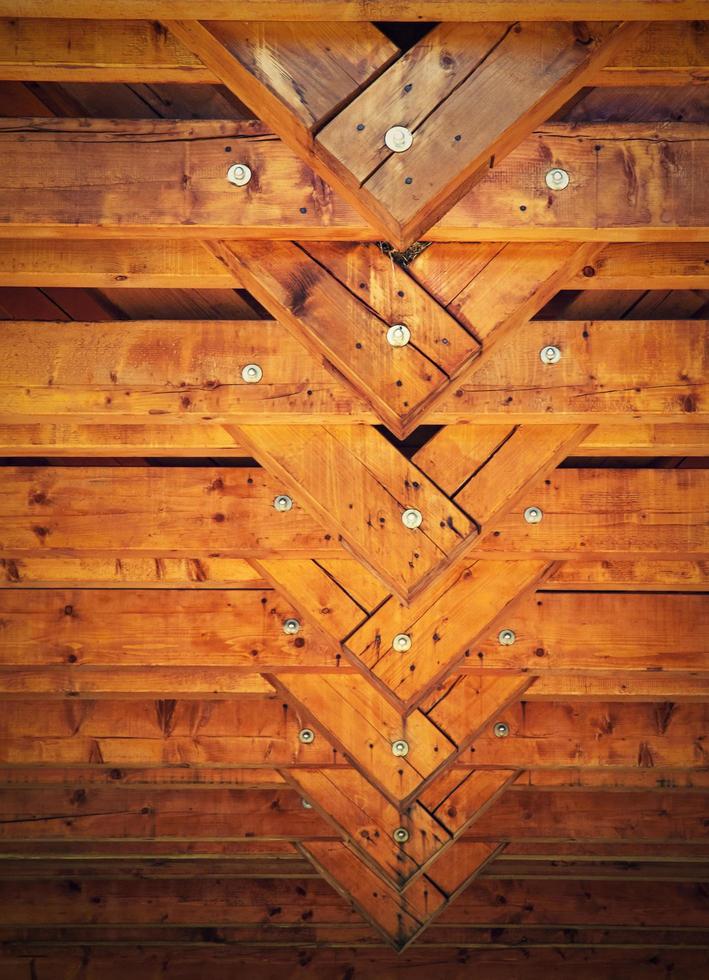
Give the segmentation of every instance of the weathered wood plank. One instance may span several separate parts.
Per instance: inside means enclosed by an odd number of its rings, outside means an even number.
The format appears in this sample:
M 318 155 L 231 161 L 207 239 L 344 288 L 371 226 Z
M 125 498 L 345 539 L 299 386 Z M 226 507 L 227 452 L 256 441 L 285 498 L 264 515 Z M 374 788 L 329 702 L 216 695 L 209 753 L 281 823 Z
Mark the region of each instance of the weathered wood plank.
M 259 122 L 121 122 L 62 119 L 20 119 L 0 122 L 4 165 L 0 195 L 0 236 L 14 238 L 26 236 L 44 238 L 155 237 L 373 240 L 380 237 Z M 704 126 L 674 123 L 660 125 L 587 125 L 570 128 L 564 124 L 546 124 L 477 184 L 426 236 L 435 241 L 523 240 L 642 241 L 697 241 L 706 238 L 707 189 L 699 180 L 708 147 Z M 236 148 L 258 179 L 245 188 L 232 187 L 225 178 Z M 555 195 L 550 207 L 544 176 L 551 163 L 574 174 L 568 189 Z M 671 175 L 661 162 L 670 153 L 673 161 Z M 41 152 L 44 168 L 33 166 Z M 48 187 L 45 175 L 50 171 L 55 177 Z

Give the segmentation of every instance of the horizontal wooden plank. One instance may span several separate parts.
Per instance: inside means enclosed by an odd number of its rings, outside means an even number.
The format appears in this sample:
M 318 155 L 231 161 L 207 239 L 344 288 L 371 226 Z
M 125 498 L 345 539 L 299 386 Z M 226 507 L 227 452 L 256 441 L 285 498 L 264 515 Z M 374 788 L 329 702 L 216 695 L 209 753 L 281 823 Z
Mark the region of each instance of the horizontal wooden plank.
M 417 0 L 416 5 L 400 0 L 377 0 L 376 14 L 380 19 L 409 21 L 523 19 L 534 20 L 621 19 L 638 20 L 663 20 L 692 19 L 701 15 L 703 4 L 698 0 L 572 0 L 551 0 L 543 12 L 533 0 Z M 104 0 L 100 7 L 85 0 L 62 0 L 61 10 L 52 12 L 42 0 L 0 0 L 0 15 L 46 17 L 58 13 L 60 17 L 143 18 L 172 18 L 233 20 L 236 12 L 232 0 L 131 0 Z M 373 11 L 369 5 L 358 0 L 241 0 L 238 12 L 242 19 L 269 20 L 337 20 L 354 21 L 371 20 Z
M 480 639 L 476 645 L 482 656 L 474 658 L 492 669 L 509 670 L 517 667 L 540 673 L 582 673 L 587 670 L 668 672 L 694 670 L 704 675 L 707 671 L 706 651 L 709 601 L 703 595 L 651 594 L 630 595 L 550 592 L 542 593 L 516 604 L 504 622 L 504 628 L 514 630 L 515 642 L 511 645 L 500 645 L 497 632 Z
M 307 666 L 315 669 L 337 666 L 336 649 L 321 642 L 320 635 L 305 624 L 293 636 L 284 633 L 284 621 L 299 616 L 294 607 L 274 591 L 258 590 L 74 590 L 0 590 L 0 605 L 3 609 L 4 644 L 0 656 L 2 666 L 17 665 L 23 667 L 73 664 L 91 666 L 217 666 L 256 672 Z
M 0 365 L 0 424 L 110 425 L 141 424 L 219 425 L 267 422 L 301 423 L 380 422 L 375 414 L 349 385 L 336 378 L 277 321 L 149 320 L 98 322 L 15 321 L 3 324 L 5 345 Z M 709 345 L 709 320 L 624 320 L 542 321 L 534 321 L 500 339 L 492 356 L 466 381 L 452 389 L 426 420 L 435 423 L 482 421 L 486 422 L 603 423 L 624 428 L 597 436 L 610 454 L 621 454 L 629 424 L 641 451 L 649 451 L 656 436 L 653 429 L 634 430 L 635 424 L 675 424 L 681 420 L 704 426 L 708 410 L 706 375 Z M 258 384 L 245 383 L 240 372 L 248 363 L 260 364 L 264 376 Z M 538 353 L 552 343 L 563 353 L 557 365 L 543 364 Z M 216 439 L 228 445 L 244 445 L 238 433 L 216 429 Z M 57 439 L 78 439 L 71 427 L 55 430 Z M 704 448 L 704 428 L 684 438 L 700 437 L 696 450 Z M 190 435 L 172 436 L 179 456 L 181 437 L 189 448 Z M 208 436 L 205 450 L 218 451 Z
M 155 558 L 125 558 L 121 559 L 54 557 L 19 559 L 0 559 L 0 584 L 4 587 L 87 587 L 181 589 L 188 586 L 192 589 L 209 588 L 267 588 L 267 583 L 248 561 L 241 559 L 224 559 L 205 557 L 185 559 Z
M 200 243 L 187 238 L 63 240 L 0 238 L 0 277 L 6 286 L 122 288 L 232 288 L 242 285 L 235 277 L 235 272 L 221 263 Z M 706 286 L 709 275 L 709 261 L 704 243 L 614 243 L 606 245 L 593 262 L 564 284 L 565 288 L 588 289 L 699 289 Z M 498 244 L 449 243 L 423 250 L 410 264 L 409 271 L 425 282 L 434 294 L 441 289 L 441 299 L 446 305 L 455 294 L 449 291 L 460 280 L 459 290 L 474 276 L 476 259 Z
M 273 500 L 284 489 L 258 469 L 237 468 L 123 467 L 5 467 L 2 475 L 7 504 L 0 518 L 0 546 L 7 559 L 62 555 L 81 557 L 185 557 L 206 554 L 222 557 L 343 557 L 347 554 L 330 533 L 323 530 L 304 512 L 297 499 L 289 513 L 274 513 Z M 658 470 L 583 470 L 559 469 L 550 480 L 530 489 L 530 496 L 513 513 L 494 522 L 490 533 L 473 554 L 497 558 L 544 557 L 637 560 L 644 556 L 673 561 L 681 551 L 688 560 L 707 558 L 707 531 L 703 518 L 709 471 L 698 469 Z M 539 524 L 526 524 L 522 513 L 527 506 L 539 506 L 545 515 Z
M 0 123 L 4 165 L 0 190 L 0 236 L 5 237 L 182 237 L 377 240 L 377 233 L 258 122 L 113 122 L 109 120 L 14 119 Z M 435 241 L 574 239 L 601 241 L 694 241 L 706 238 L 706 188 L 699 179 L 708 144 L 704 126 L 675 123 L 658 125 L 575 125 L 572 136 L 565 124 L 547 124 L 482 179 L 426 236 Z M 240 158 L 258 176 L 258 187 L 235 188 L 225 178 L 237 144 Z M 550 202 L 544 177 L 550 162 L 574 174 L 569 187 Z M 667 153 L 673 158 L 672 180 L 656 181 Z M 49 171 L 55 176 L 49 186 L 44 175 Z M 192 192 L 187 196 L 183 192 L 185 178 Z M 35 167 L 38 152 L 45 167 Z
M 155 20 L 119 21 L 20 19 L 0 19 L 0 79 L 35 82 L 44 81 L 126 83 L 217 83 L 216 77 L 174 36 Z

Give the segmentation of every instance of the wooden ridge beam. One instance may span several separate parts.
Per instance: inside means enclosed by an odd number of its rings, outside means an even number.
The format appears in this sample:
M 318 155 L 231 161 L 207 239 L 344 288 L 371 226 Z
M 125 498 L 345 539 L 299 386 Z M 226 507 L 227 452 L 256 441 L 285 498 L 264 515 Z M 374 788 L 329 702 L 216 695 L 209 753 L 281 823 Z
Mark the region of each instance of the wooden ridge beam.
M 119 122 L 104 120 L 12 119 L 0 122 L 4 166 L 0 191 L 0 237 L 122 238 L 149 237 L 370 241 L 380 237 L 259 122 Z M 707 237 L 705 191 L 697 176 L 707 151 L 706 126 L 672 123 L 651 126 L 635 124 L 544 125 L 468 192 L 426 236 L 433 241 L 527 240 L 634 241 L 700 241 Z M 232 187 L 225 177 L 235 146 L 258 180 L 245 187 Z M 544 176 L 550 161 L 573 174 L 569 188 L 555 196 L 550 207 Z M 673 176 L 656 192 L 654 178 L 667 151 L 673 154 Z M 192 191 L 186 198 L 182 188 L 185 176 Z M 56 176 L 48 188 L 44 175 L 49 171 Z M 34 166 L 40 152 L 45 166 Z
M 98 322 L 7 321 L 3 326 L 4 350 L 0 366 L 0 425 L 56 424 L 107 425 L 216 425 L 270 422 L 292 424 L 378 423 L 380 419 L 351 385 L 336 377 L 277 321 L 146 320 Z M 472 376 L 457 382 L 426 415 L 426 422 L 448 424 L 459 421 L 561 423 L 619 425 L 636 432 L 636 424 L 706 423 L 707 320 L 534 320 L 507 333 Z M 242 369 L 252 362 L 261 366 L 264 375 L 257 385 L 243 380 Z M 559 348 L 562 357 L 555 365 L 542 363 L 539 352 L 551 344 Z M 245 446 L 238 433 L 217 431 L 222 443 Z M 389 391 L 398 391 L 395 358 Z M 388 412 L 387 422 L 400 429 L 402 419 Z M 625 447 L 622 439 L 610 446 L 618 456 Z M 398 407 L 404 415 L 410 409 L 400 401 Z M 355 360 L 358 373 L 365 366 Z

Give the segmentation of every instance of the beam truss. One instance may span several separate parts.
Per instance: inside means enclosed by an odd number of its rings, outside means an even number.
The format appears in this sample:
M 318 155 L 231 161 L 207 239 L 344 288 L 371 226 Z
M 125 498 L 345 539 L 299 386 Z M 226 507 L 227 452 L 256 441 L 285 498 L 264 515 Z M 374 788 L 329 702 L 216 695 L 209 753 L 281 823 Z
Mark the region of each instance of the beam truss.
M 0 277 L 11 289 L 245 289 L 264 311 L 262 319 L 13 318 L 4 325 L 0 380 L 0 444 L 7 463 L 51 459 L 4 467 L 0 573 L 0 906 L 10 969 L 45 980 L 35 948 L 89 943 L 142 944 L 149 933 L 189 947 L 205 921 L 227 942 L 276 942 L 275 927 L 296 943 L 389 946 L 425 957 L 425 944 L 480 945 L 492 925 L 544 963 L 544 946 L 586 942 L 604 955 L 644 944 L 649 922 L 668 948 L 707 929 L 699 881 L 706 866 L 707 538 L 707 256 L 706 125 L 574 124 L 545 121 L 584 86 L 703 84 L 709 63 L 702 24 L 644 22 L 700 15 L 700 4 L 623 3 L 590 6 L 558 2 L 539 14 L 520 2 L 414 4 L 416 16 L 440 22 L 403 52 L 352 3 L 243 3 L 240 22 L 217 0 L 144 5 L 132 0 L 92 10 L 72 0 L 53 21 L 0 21 L 0 79 L 224 84 L 263 121 L 122 122 L 12 118 L 0 122 Z M 678 290 L 678 313 L 659 317 L 607 313 L 628 293 Z M 192 457 L 210 467 L 115 465 L 144 456 Z M 386 148 L 385 131 L 403 124 L 414 135 L 411 151 Z M 578 291 L 577 316 L 549 316 L 562 291 Z M 231 163 L 249 166 L 252 181 L 235 188 L 224 179 Z M 1 14 L 52 17 L 30 0 L 5 10 Z M 669 465 L 616 468 L 618 456 Z M 544 179 L 554 170 L 571 177 L 557 190 Z M 646 882 L 661 880 L 662 896 L 649 898 Z M 437 427 L 412 449 L 419 425 Z M 552 930 L 564 905 L 563 942 Z M 67 903 L 66 879 L 82 881 Z M 608 923 L 625 931 L 598 939 Z M 141 976 L 157 968 L 145 953 Z M 511 926 L 507 906 L 524 910 Z

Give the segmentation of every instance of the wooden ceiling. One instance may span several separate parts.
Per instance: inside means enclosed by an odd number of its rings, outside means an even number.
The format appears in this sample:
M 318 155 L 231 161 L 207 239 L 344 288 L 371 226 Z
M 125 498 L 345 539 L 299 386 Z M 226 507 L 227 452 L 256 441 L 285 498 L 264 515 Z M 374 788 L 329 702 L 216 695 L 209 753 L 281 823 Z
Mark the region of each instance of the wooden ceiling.
M 12 980 L 142 980 L 469 978 L 517 980 L 695 980 L 709 964 L 708 722 L 709 422 L 706 370 L 709 328 L 709 2 L 671 0 L 297 0 L 0 0 L 0 765 L 0 977 Z M 390 128 L 404 126 L 408 149 L 386 147 Z

